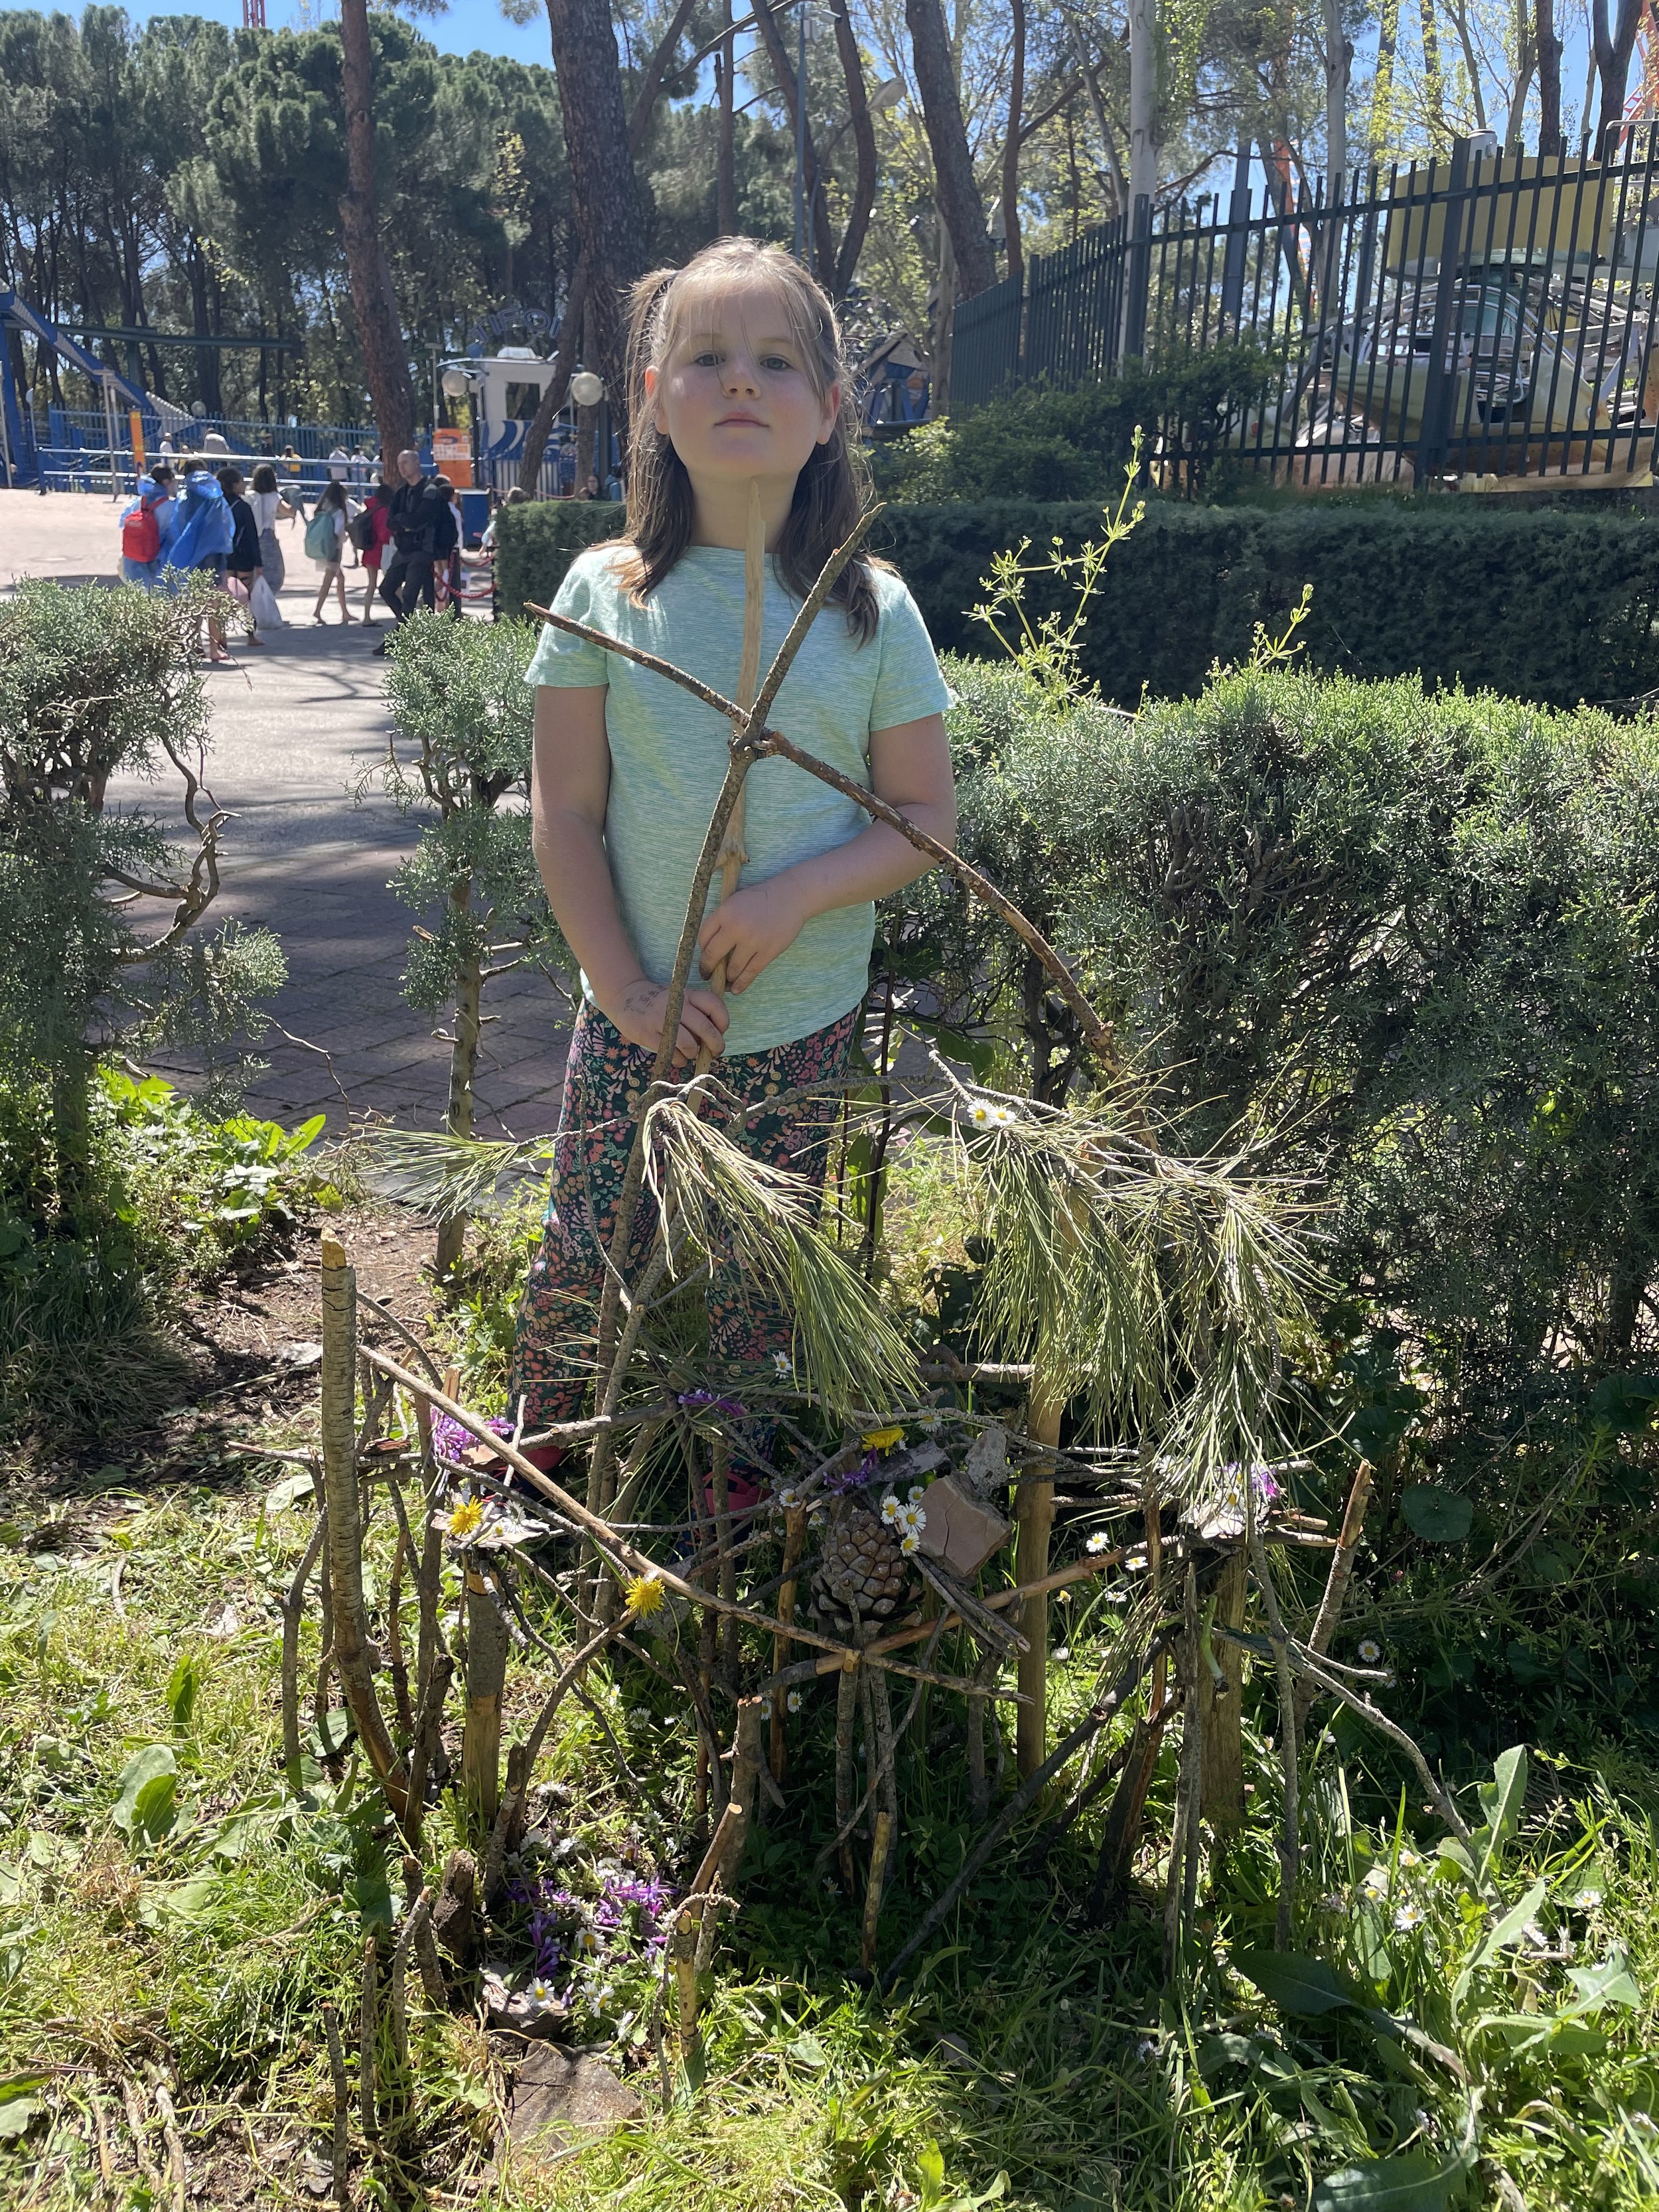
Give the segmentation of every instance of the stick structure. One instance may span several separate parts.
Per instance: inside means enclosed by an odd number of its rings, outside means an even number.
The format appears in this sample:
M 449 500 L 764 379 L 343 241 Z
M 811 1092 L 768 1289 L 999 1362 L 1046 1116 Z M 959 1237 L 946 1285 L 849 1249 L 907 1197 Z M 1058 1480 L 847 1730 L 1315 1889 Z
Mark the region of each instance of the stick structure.
M 766 547 L 764 521 L 757 479 L 751 481 L 746 524 L 744 620 L 736 703 L 742 711 L 732 724 L 733 743 L 740 743 L 746 731 L 748 714 L 755 703 L 763 626 Z M 726 826 L 720 853 L 722 903 L 730 899 L 738 887 L 742 868 L 748 858 L 744 844 L 745 804 L 744 789 L 740 788 Z M 709 988 L 724 997 L 728 962 L 722 955 L 708 979 Z M 698 1077 L 708 1073 L 715 1054 L 707 1045 L 700 1051 L 696 1071 Z

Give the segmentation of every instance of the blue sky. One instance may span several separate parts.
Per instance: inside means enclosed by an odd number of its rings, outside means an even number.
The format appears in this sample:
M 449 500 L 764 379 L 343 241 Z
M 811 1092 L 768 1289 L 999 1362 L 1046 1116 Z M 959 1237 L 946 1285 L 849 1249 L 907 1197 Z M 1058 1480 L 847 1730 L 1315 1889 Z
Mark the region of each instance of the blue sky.
M 524 61 L 548 64 L 550 61 L 550 33 L 544 12 L 539 11 L 528 25 L 515 25 L 502 15 L 495 0 L 453 0 L 444 15 L 414 17 L 417 29 L 441 51 L 461 53 L 481 50 Z M 155 15 L 188 13 L 240 27 L 242 19 L 240 0 L 125 0 L 128 15 L 137 24 Z M 267 26 L 272 29 L 300 27 L 302 18 L 298 0 L 265 0 Z M 313 0 L 313 20 L 320 20 L 325 13 L 325 0 Z M 337 5 L 325 11 L 337 20 Z M 68 0 L 73 9 L 77 0 Z

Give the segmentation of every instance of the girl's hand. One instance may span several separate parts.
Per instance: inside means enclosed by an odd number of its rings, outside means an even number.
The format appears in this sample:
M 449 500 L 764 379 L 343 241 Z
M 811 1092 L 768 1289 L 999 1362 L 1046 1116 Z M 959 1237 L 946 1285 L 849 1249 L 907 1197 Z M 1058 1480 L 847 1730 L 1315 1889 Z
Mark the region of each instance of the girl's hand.
M 641 976 L 623 988 L 613 1003 L 600 1000 L 600 1008 L 626 1041 L 654 1054 L 660 1046 L 668 994 L 666 989 Z M 689 988 L 684 994 L 674 1055 L 676 1064 L 695 1061 L 705 1045 L 718 1057 L 723 1050 L 723 1035 L 730 1018 L 717 994 Z
M 712 975 L 723 955 L 726 960 L 726 988 L 729 994 L 739 994 L 797 939 L 811 910 L 787 870 L 763 882 L 738 889 L 706 920 L 699 936 L 701 964 L 703 974 Z

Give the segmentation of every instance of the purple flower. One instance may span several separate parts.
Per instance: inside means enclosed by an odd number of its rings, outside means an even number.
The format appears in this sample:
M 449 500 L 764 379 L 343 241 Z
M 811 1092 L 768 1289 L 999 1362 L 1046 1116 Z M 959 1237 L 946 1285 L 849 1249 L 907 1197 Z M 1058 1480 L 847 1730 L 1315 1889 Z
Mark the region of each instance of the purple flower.
M 728 1397 L 721 1396 L 705 1389 L 698 1389 L 679 1395 L 678 1401 L 683 1407 L 707 1409 L 734 1418 L 746 1418 L 746 1410 L 740 1403 Z
M 478 1444 L 480 1440 L 452 1417 L 440 1413 L 432 1420 L 431 1431 L 434 1451 L 441 1459 L 460 1461 L 467 1450 Z M 495 1435 L 510 1439 L 514 1424 L 506 1416 L 487 1417 L 484 1425 Z

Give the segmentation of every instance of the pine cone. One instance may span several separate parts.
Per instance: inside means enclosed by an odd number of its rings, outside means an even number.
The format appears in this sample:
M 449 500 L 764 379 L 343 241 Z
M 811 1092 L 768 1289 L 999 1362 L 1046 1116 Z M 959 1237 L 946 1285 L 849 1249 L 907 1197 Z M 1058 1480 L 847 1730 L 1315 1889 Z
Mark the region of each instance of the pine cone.
M 821 1557 L 812 1578 L 812 1605 L 818 1617 L 844 1636 L 854 1632 L 854 1607 L 862 1627 L 891 1625 L 911 1588 L 908 1567 L 896 1536 L 866 1506 L 843 1498 L 830 1509 L 821 1540 Z

